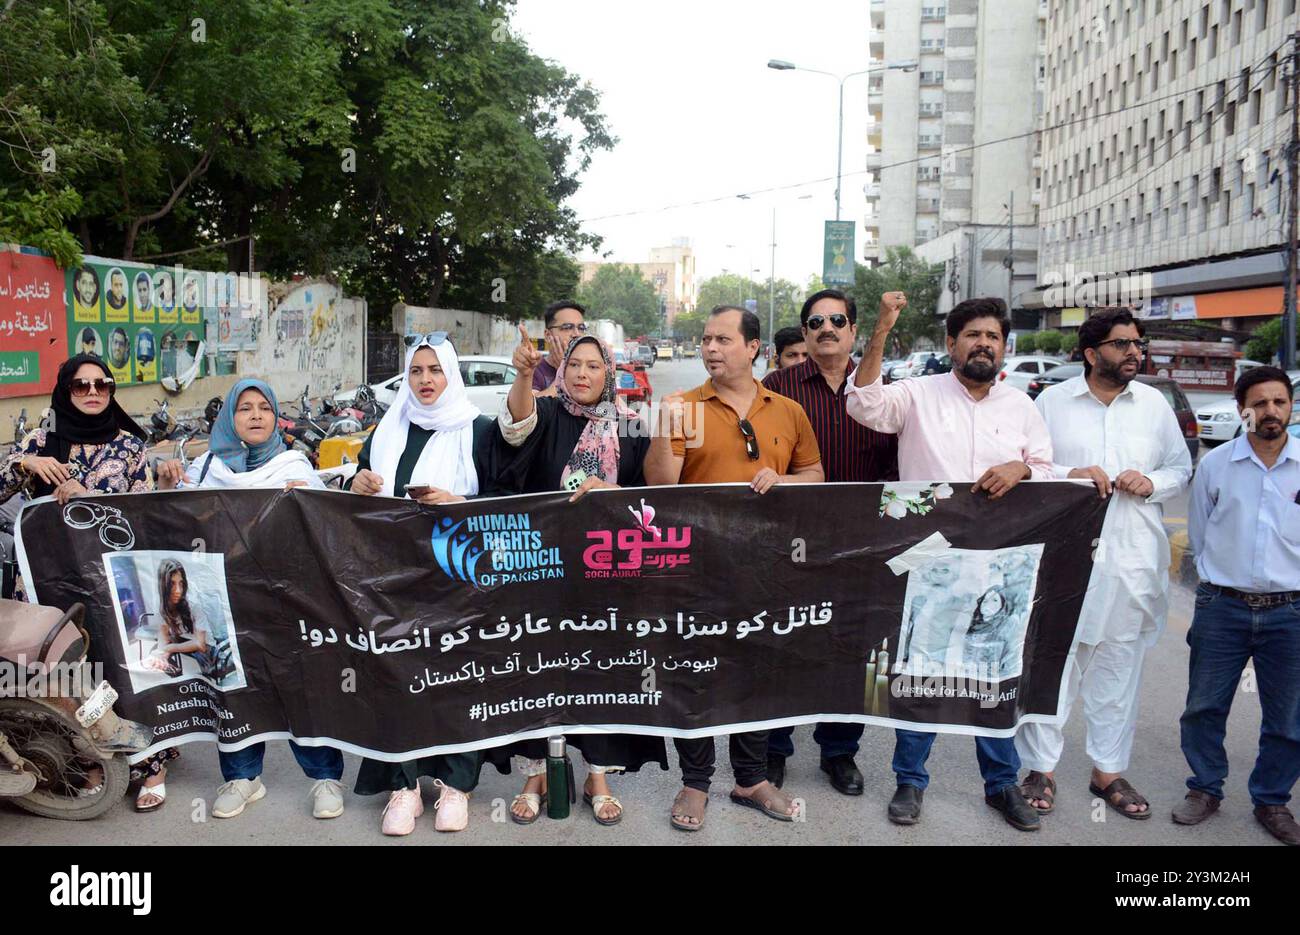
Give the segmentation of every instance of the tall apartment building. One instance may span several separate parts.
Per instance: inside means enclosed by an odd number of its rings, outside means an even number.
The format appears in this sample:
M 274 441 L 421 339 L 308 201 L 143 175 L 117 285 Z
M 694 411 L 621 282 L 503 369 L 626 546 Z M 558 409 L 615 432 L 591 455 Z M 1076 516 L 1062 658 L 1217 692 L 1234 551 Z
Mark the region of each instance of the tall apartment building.
M 676 315 L 694 311 L 698 298 L 699 285 L 696 279 L 695 259 L 689 238 L 676 236 L 669 246 L 651 248 L 649 261 L 624 264 L 637 267 L 652 286 L 659 298 L 665 314 L 667 327 L 670 334 Z M 597 261 L 588 261 L 581 264 L 580 282 L 584 284 L 590 281 L 601 266 L 610 264 Z
M 1041 210 L 1040 290 L 1024 299 L 1027 307 L 1042 307 L 1046 326 L 1073 325 L 1083 318 L 1078 306 L 1108 302 L 1074 300 L 1059 287 L 1084 275 L 1144 273 L 1121 282 L 1145 282 L 1151 294 L 1139 312 L 1175 334 L 1196 319 L 1234 338 L 1282 310 L 1286 229 L 1286 147 L 1290 133 L 1289 101 L 1283 75 L 1289 36 L 1300 28 L 1295 0 L 1051 0 L 1048 24 L 1047 101 L 1043 139 L 1044 182 Z
M 890 71 L 869 77 L 868 167 L 865 262 L 879 261 L 888 246 L 907 245 L 932 262 L 947 264 L 946 278 L 974 284 L 980 294 L 1005 295 L 1033 285 L 1037 214 L 1038 164 L 1036 131 L 1042 106 L 1046 3 L 1038 0 L 871 0 L 869 48 L 872 64 L 914 59 L 920 64 L 914 72 Z M 1011 283 L 1001 260 L 1014 238 L 1016 283 Z M 1010 221 L 1026 228 L 1014 237 L 997 232 Z M 946 293 L 941 312 L 952 302 Z M 1009 218 L 1009 206 L 1014 203 L 1015 219 Z M 965 285 L 957 297 L 966 298 Z

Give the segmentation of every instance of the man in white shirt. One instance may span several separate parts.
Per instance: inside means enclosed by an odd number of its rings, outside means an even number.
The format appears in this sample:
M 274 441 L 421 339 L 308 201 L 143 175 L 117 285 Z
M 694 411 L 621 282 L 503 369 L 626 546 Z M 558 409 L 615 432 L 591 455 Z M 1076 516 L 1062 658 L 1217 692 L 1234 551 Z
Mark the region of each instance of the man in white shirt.
M 884 386 L 880 372 L 885 342 L 907 301 L 902 292 L 885 292 L 871 341 L 855 373 L 845 406 L 849 417 L 878 432 L 897 433 L 900 481 L 960 481 L 973 484 L 971 491 L 985 491 L 991 501 L 1002 498 L 1024 479 L 1051 479 L 1051 437 L 1032 401 L 1022 392 L 995 379 L 1003 364 L 1010 321 L 1005 302 L 995 298 L 972 298 L 956 305 L 946 318 L 947 348 L 954 366 L 950 373 L 915 378 Z M 1038 830 L 1040 817 L 1023 799 L 1016 783 L 1021 765 L 1011 738 L 975 737 L 975 744 L 987 802 L 1018 830 Z M 887 812 L 890 822 L 907 826 L 918 822 L 929 775 L 925 765 L 936 735 L 931 732 L 897 729 L 893 764 L 898 786 Z
M 1099 311 L 1079 326 L 1079 348 L 1084 360 L 1084 374 L 1046 389 L 1036 401 L 1051 434 L 1055 477 L 1093 480 L 1101 497 L 1111 499 L 1094 557 L 1094 568 L 1080 615 L 1072 660 L 1068 664 L 1060 724 L 1024 723 L 1015 739 L 1020 758 L 1029 771 L 1021 786 L 1025 797 L 1042 815 L 1052 811 L 1056 786 L 1053 774 L 1063 750 L 1063 724 L 1077 695 L 1082 696 L 1087 727 L 1086 750 L 1093 763 L 1090 791 L 1127 818 L 1149 819 L 1150 804 L 1120 775 L 1128 768 L 1137 714 L 1137 702 L 1144 651 L 1155 643 L 1166 621 L 1170 551 L 1162 520 L 1162 504 L 1185 489 L 1192 472 L 1191 459 L 1174 412 L 1159 390 L 1137 381 L 1146 347 L 1142 326 L 1127 309 Z

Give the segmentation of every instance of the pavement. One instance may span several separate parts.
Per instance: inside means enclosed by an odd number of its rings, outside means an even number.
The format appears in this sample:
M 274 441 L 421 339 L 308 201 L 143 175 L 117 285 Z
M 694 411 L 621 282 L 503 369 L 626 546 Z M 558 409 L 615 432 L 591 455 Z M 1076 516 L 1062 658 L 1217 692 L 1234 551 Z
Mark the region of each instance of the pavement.
M 379 832 L 383 798 L 347 795 L 345 815 L 320 822 L 311 817 L 307 780 L 298 769 L 285 742 L 269 743 L 263 778 L 269 794 L 236 819 L 214 820 L 208 815 L 220 778 L 213 746 L 189 743 L 168 771 L 168 803 L 158 812 L 139 816 L 125 804 L 95 821 L 76 823 L 42 819 L 0 803 L 0 839 L 9 845 L 150 844 L 332 845 L 601 844 L 749 845 L 753 844 L 1096 845 L 1276 845 L 1253 819 L 1245 781 L 1256 756 L 1260 721 L 1258 697 L 1244 679 L 1229 720 L 1226 747 L 1232 767 L 1221 812 L 1197 827 L 1174 826 L 1168 815 L 1185 793 L 1186 764 L 1180 751 L 1178 722 L 1186 692 L 1188 651 L 1185 640 L 1193 609 L 1192 591 L 1178 583 L 1172 590 L 1170 620 L 1157 645 L 1147 655 L 1133 763 L 1125 775 L 1153 803 L 1152 819 L 1134 822 L 1108 809 L 1087 791 L 1089 776 L 1081 715 L 1076 711 L 1066 728 L 1066 755 L 1058 771 L 1057 809 L 1034 834 L 1015 831 L 985 804 L 971 738 L 940 735 L 929 760 L 931 781 L 920 824 L 907 828 L 891 825 L 884 815 L 895 785 L 891 767 L 893 731 L 868 726 L 856 760 L 866 779 L 866 794 L 848 798 L 833 790 L 820 770 L 811 726 L 795 729 L 795 754 L 787 763 L 786 789 L 803 800 L 804 821 L 780 823 L 727 800 L 731 782 L 724 741 L 718 743 L 719 764 L 703 831 L 678 832 L 669 825 L 668 810 L 678 787 L 678 772 L 650 769 L 610 780 L 626 811 L 622 824 L 609 828 L 596 824 L 589 808 L 579 803 L 568 820 L 540 819 L 529 828 L 508 821 L 508 801 L 523 786 L 520 776 L 503 777 L 488 768 L 470 801 L 470 829 L 457 835 L 434 832 L 431 788 L 426 786 L 426 811 L 412 836 L 386 839 Z M 703 366 L 697 359 L 659 363 L 650 374 L 656 397 L 703 382 Z M 348 755 L 343 781 L 349 791 L 355 778 L 358 758 Z M 1167 513 L 1175 525 L 1185 514 L 1185 499 L 1170 504 Z

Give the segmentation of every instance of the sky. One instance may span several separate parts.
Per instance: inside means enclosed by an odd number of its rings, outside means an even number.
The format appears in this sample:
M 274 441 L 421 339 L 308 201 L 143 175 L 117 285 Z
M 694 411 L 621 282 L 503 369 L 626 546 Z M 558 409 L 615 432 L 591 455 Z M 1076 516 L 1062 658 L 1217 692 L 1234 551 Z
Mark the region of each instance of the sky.
M 690 237 L 700 281 L 725 269 L 765 281 L 772 267 L 772 218 L 776 211 L 775 275 L 802 284 L 821 271 L 823 222 L 834 218 L 838 81 L 823 74 L 767 69 L 772 57 L 840 75 L 868 67 L 868 0 L 745 0 L 658 0 L 654 5 L 618 0 L 519 0 L 511 27 L 538 56 L 555 61 L 599 90 L 608 128 L 619 141 L 612 150 L 597 153 L 570 203 L 586 230 L 604 237 L 600 258 L 625 262 L 646 261 L 651 247 L 671 244 L 673 237 Z M 844 173 L 841 218 L 858 221 L 858 251 L 864 239 L 867 76 L 845 82 Z M 761 190 L 826 180 L 774 192 Z M 707 200 L 711 203 L 690 207 L 668 207 Z

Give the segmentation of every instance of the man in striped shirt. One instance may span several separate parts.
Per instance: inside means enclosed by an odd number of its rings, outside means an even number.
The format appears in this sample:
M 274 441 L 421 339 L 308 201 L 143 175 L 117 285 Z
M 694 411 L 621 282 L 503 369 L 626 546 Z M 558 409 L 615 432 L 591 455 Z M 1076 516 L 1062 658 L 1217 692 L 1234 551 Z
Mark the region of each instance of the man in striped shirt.
M 878 482 L 898 479 L 897 436 L 871 430 L 847 416 L 845 388 L 850 384 L 854 368 L 850 355 L 857 335 L 855 300 L 838 290 L 826 289 L 809 296 L 801 310 L 801 329 L 809 355 L 805 362 L 768 373 L 763 385 L 800 404 L 811 422 L 820 450 L 827 482 Z M 818 725 L 813 736 L 821 749 L 820 769 L 828 773 L 833 787 L 845 795 L 862 795 L 863 778 L 854 760 L 864 725 L 847 723 L 823 723 Z M 779 788 L 783 783 L 786 758 L 793 754 L 792 728 L 780 728 L 769 732 L 768 780 Z

